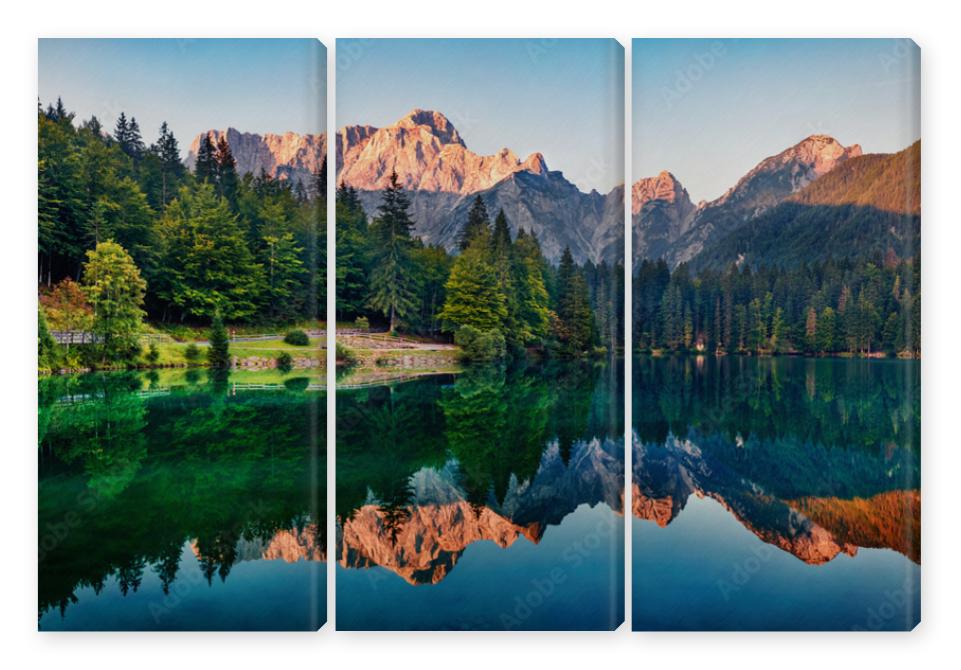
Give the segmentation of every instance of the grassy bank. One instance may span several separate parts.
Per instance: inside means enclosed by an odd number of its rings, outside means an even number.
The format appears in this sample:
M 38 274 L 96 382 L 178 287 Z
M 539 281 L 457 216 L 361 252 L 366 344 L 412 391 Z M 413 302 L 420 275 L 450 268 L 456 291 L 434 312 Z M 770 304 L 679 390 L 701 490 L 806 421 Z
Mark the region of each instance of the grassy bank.
M 338 366 L 343 370 L 338 382 L 344 384 L 364 384 L 384 380 L 429 374 L 460 372 L 460 347 L 446 343 L 404 336 L 393 336 L 385 334 L 353 334 L 337 335 L 338 355 Z

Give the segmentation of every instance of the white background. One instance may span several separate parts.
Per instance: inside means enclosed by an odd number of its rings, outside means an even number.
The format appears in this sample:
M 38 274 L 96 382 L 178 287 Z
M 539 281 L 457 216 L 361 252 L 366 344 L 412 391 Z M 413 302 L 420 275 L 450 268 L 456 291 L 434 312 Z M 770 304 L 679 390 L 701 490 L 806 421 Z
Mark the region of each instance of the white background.
M 140 4 L 128 2 L 33 3 L 30 7 L 6 4 L 3 20 L 3 77 L 0 242 L 2 363 L 3 461 L 0 589 L 2 656 L 8 666 L 121 668 L 324 667 L 601 667 L 742 667 L 759 664 L 777 667 L 924 667 L 956 663 L 959 585 L 958 488 L 959 348 L 959 175 L 959 19 L 946 2 L 875 1 L 870 3 L 746 1 L 619 3 L 598 0 L 540 3 L 488 0 L 466 3 L 375 1 L 241 3 L 167 0 Z M 912 634 L 631 634 L 626 625 L 614 633 L 409 633 L 379 634 L 335 633 L 330 623 L 318 634 L 36 634 L 36 290 L 36 124 L 37 72 L 36 38 L 40 36 L 145 37 L 318 37 L 329 47 L 328 130 L 334 129 L 334 37 L 618 37 L 630 68 L 630 37 L 912 37 L 922 47 L 923 227 L 923 501 L 922 624 Z M 627 142 L 629 148 L 630 98 L 627 94 Z M 330 421 L 327 444 L 334 444 Z

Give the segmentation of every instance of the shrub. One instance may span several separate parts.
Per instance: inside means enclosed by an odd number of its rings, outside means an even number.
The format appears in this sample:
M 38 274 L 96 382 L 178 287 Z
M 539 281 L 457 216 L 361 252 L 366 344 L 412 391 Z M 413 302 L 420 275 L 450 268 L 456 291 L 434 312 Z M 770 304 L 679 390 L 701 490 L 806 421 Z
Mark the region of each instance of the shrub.
M 276 358 L 276 367 L 283 372 L 289 372 L 293 366 L 293 359 L 290 353 L 286 352 L 281 352 Z
M 213 320 L 209 338 L 210 344 L 207 352 L 208 362 L 211 367 L 217 369 L 226 369 L 230 367 L 229 343 L 226 330 L 222 319 L 218 311 Z
M 337 363 L 347 365 L 354 365 L 357 361 L 357 357 L 354 351 L 345 345 L 337 341 L 336 346 L 336 359 Z
M 183 354 L 185 359 L 191 364 L 195 363 L 200 357 L 200 352 L 199 348 L 196 344 L 191 342 L 185 347 Z
M 160 353 L 157 347 L 156 343 L 152 342 L 150 344 L 145 358 L 149 364 L 154 365 L 159 361 Z
M 364 316 L 360 316 L 356 318 L 354 324 L 355 328 L 359 330 L 369 330 L 370 326 L 368 318 Z
M 302 330 L 294 330 L 287 332 L 284 338 L 284 342 L 290 345 L 297 346 L 305 346 L 309 345 L 309 336 Z
M 460 328 L 455 334 L 454 340 L 457 345 L 461 347 L 461 356 L 464 360 L 481 362 L 502 359 L 506 353 L 506 345 L 504 336 L 498 329 L 483 331 L 468 325 Z
M 53 371 L 59 367 L 60 361 L 60 348 L 53 337 L 49 330 L 47 320 L 45 315 L 43 309 L 38 309 L 38 364 L 41 369 Z
M 302 392 L 307 390 L 311 380 L 307 377 L 293 377 L 295 378 L 288 379 L 283 382 L 285 387 L 286 388 L 291 391 Z

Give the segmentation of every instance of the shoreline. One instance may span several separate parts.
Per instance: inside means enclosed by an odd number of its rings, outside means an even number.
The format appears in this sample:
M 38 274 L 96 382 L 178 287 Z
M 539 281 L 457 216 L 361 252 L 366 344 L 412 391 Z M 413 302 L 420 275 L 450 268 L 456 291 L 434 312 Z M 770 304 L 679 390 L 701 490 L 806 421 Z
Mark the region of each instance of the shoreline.
M 892 355 L 882 352 L 861 353 L 843 352 L 832 352 L 813 354 L 793 351 L 776 353 L 770 352 L 716 352 L 681 350 L 671 350 L 655 349 L 651 350 L 634 351 L 634 356 L 648 356 L 658 358 L 674 356 L 723 358 L 729 356 L 751 358 L 797 358 L 822 359 L 833 358 L 868 360 L 921 360 L 921 354 L 912 352 L 902 352 Z

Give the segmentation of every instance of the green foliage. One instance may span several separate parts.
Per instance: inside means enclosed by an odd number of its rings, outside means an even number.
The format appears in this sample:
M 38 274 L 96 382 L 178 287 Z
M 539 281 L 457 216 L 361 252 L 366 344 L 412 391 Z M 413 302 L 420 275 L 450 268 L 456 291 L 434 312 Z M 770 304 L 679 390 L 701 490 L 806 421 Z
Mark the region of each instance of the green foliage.
M 438 315 L 446 330 L 455 332 L 465 326 L 470 326 L 483 332 L 501 328 L 508 315 L 505 295 L 502 290 L 489 258 L 488 244 L 489 234 L 481 233 L 468 248 L 456 258 L 445 286 L 447 296 L 442 310 Z
M 412 242 L 411 234 L 414 224 L 408 213 L 410 204 L 399 183 L 396 172 L 391 175 L 389 186 L 384 189 L 382 203 L 378 209 L 378 214 L 370 228 L 373 247 L 373 267 L 370 273 L 370 288 L 369 303 L 371 307 L 388 317 L 390 333 L 395 332 L 398 322 L 415 310 L 416 288 L 416 279 L 413 275 L 411 254 Z
M 356 364 L 357 360 L 356 353 L 351 348 L 337 341 L 335 353 L 337 363 L 343 365 L 348 365 L 348 366 Z
M 457 330 L 454 337 L 456 344 L 462 348 L 461 355 L 464 360 L 475 362 L 486 362 L 501 359 L 506 355 L 506 345 L 504 335 L 498 329 L 481 330 L 471 325 L 464 325 Z
M 563 458 L 568 458 L 578 443 L 598 437 L 602 445 L 622 443 L 604 438 L 623 435 L 623 394 L 612 366 L 552 362 L 539 366 L 473 365 L 452 382 L 445 376 L 426 377 L 409 383 L 338 392 L 337 513 L 340 519 L 349 518 L 353 510 L 370 503 L 371 492 L 384 511 L 402 511 L 412 495 L 409 485 L 411 475 L 424 467 L 440 468 L 454 456 L 458 461 L 459 485 L 465 489 L 468 501 L 479 509 L 493 499 L 503 501 L 512 480 L 523 481 L 534 479 L 546 448 L 558 447 Z M 401 514 L 394 523 L 402 527 L 406 520 Z
M 220 313 L 216 312 L 213 318 L 209 338 L 209 345 L 207 353 L 208 363 L 210 367 L 217 369 L 228 369 L 231 365 L 228 335 L 222 318 Z
M 770 267 L 756 269 L 733 266 L 723 273 L 705 270 L 694 278 L 683 264 L 671 274 L 663 262 L 642 261 L 635 276 L 634 315 L 635 347 L 640 350 L 663 349 L 678 351 L 692 350 L 771 354 L 801 352 L 811 354 L 847 353 L 865 355 L 881 352 L 917 355 L 920 351 L 920 325 L 916 317 L 920 304 L 920 281 L 919 262 L 888 259 L 883 262 L 827 262 L 790 269 Z
M 552 333 L 558 344 L 558 352 L 567 356 L 577 356 L 587 352 L 593 340 L 593 317 L 587 284 L 582 271 L 576 267 L 569 249 L 566 247 L 559 265 L 557 283 L 558 287 L 557 312 Z
M 39 307 L 38 312 L 38 367 L 42 369 L 52 371 L 57 369 L 59 365 L 60 357 L 59 347 L 50 332 L 43 309 Z
M 141 331 L 144 312 L 142 308 L 146 284 L 132 258 L 120 245 L 112 241 L 98 243 L 94 250 L 87 252 L 87 262 L 83 269 L 83 289 L 93 312 L 92 332 L 100 339 L 97 345 L 102 363 L 131 359 L 139 347 L 138 338 Z
M 194 364 L 200 357 L 200 349 L 195 343 L 191 342 L 185 348 L 183 353 L 185 358 L 188 362 L 188 364 Z
M 289 180 L 280 181 L 267 175 L 240 177 L 227 138 L 202 138 L 194 175 L 181 162 L 179 144 L 164 122 L 156 142 L 146 147 L 135 119 L 123 114 L 109 136 L 95 117 L 78 125 L 61 102 L 38 113 L 38 183 L 40 282 L 48 288 L 67 278 L 81 278 L 86 252 L 107 239 L 118 243 L 129 253 L 148 285 L 143 306 L 150 320 L 205 323 L 217 308 L 232 321 L 284 323 L 321 317 L 325 300 L 325 192 L 315 189 L 309 198 Z
M 468 212 L 468 217 L 459 237 L 459 247 L 461 251 L 466 250 L 478 235 L 489 233 L 490 222 L 488 213 L 485 205 L 480 195 L 477 195 L 474 200 Z
M 526 347 L 545 347 L 557 355 L 578 356 L 591 352 L 597 343 L 612 353 L 623 346 L 623 265 L 593 264 L 576 265 L 569 251 L 561 269 L 554 270 L 544 257 L 536 238 L 521 228 L 514 239 L 507 216 L 499 210 L 492 227 L 482 198 L 475 198 L 460 240 L 461 252 L 453 256 L 440 246 L 426 245 L 411 236 L 412 227 L 406 197 L 395 179 L 384 191 L 378 215 L 369 228 L 357 192 L 343 185 L 337 191 L 338 268 L 337 315 L 342 320 L 386 318 L 393 334 L 400 322 L 406 331 L 429 336 L 456 332 L 467 324 L 481 331 L 499 331 L 512 354 Z
M 251 391 L 228 396 L 217 385 L 193 383 L 173 394 L 141 394 L 148 377 L 132 372 L 75 376 L 56 376 L 39 380 L 40 452 L 51 456 L 40 461 L 41 502 L 38 520 L 41 537 L 53 536 L 67 517 L 74 518 L 70 532 L 56 535 L 61 540 L 43 548 L 39 555 L 41 613 L 71 607 L 76 591 L 84 586 L 112 583 L 123 592 L 136 588 L 145 573 L 157 574 L 162 589 L 175 591 L 178 576 L 192 583 L 181 558 L 184 542 L 196 543 L 200 568 L 207 579 L 230 579 L 231 568 L 243 558 L 235 549 L 241 538 L 267 542 L 281 530 L 307 528 L 317 546 L 325 546 L 323 500 L 320 495 L 320 509 L 310 509 L 318 481 L 324 483 L 324 435 L 310 433 L 315 420 L 324 425 L 325 396 L 289 384 L 287 392 Z M 86 402 L 59 402 L 84 397 Z M 249 505 L 250 496 L 263 502 Z
M 349 320 L 363 314 L 367 307 L 369 257 L 372 251 L 369 245 L 367 219 L 354 191 L 342 186 L 337 192 L 336 209 L 336 236 L 337 242 L 336 275 L 337 288 L 336 295 L 336 309 L 338 319 Z
M 524 344 L 534 344 L 542 340 L 548 333 L 550 313 L 549 298 L 542 269 L 543 259 L 540 249 L 535 238 L 522 229 L 518 234 L 513 251 L 514 262 L 512 270 L 515 292 L 517 339 Z
M 199 185 L 195 190 L 183 188 L 169 205 L 160 224 L 164 241 L 164 284 L 160 296 L 193 317 L 210 317 L 218 310 L 226 319 L 242 319 L 255 314 L 263 280 L 263 267 L 255 262 L 248 248 L 238 217 L 230 211 L 227 201 L 217 195 L 210 185 Z
M 278 369 L 285 373 L 290 371 L 292 369 L 293 359 L 289 352 L 281 352 L 276 358 L 276 365 Z
M 869 154 L 846 161 L 787 200 L 745 223 L 701 252 L 693 261 L 697 269 L 723 270 L 736 258 L 753 267 L 772 266 L 793 269 L 805 263 L 846 262 L 857 264 L 882 258 L 889 262 L 919 257 L 921 236 L 920 197 L 921 154 L 919 141 L 897 154 Z
M 145 357 L 148 363 L 152 364 L 150 365 L 156 364 L 160 357 L 160 353 L 156 343 L 152 342 L 149 345 L 147 353 Z
M 71 279 L 64 279 L 49 290 L 42 290 L 39 300 L 49 326 L 54 330 L 87 332 L 93 327 L 93 312 L 82 287 Z
M 291 330 L 286 333 L 283 341 L 288 344 L 296 346 L 308 346 L 310 342 L 307 334 L 302 330 Z

